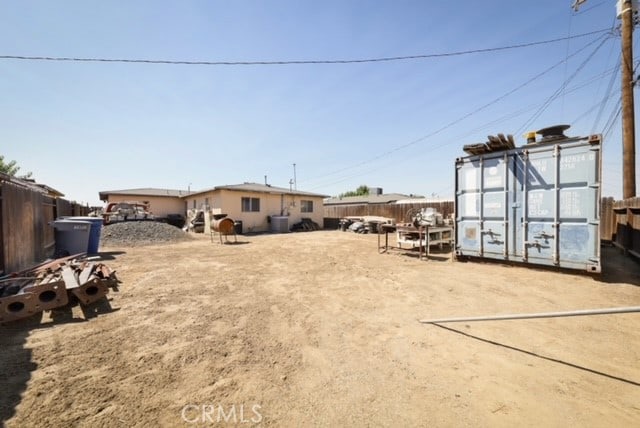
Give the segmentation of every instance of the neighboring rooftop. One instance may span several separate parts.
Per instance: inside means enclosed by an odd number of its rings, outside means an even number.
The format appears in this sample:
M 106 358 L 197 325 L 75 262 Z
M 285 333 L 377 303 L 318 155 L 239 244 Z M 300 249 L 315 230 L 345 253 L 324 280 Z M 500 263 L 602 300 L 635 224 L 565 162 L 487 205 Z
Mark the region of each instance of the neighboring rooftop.
M 219 186 L 194 192 L 191 192 L 190 196 L 221 190 L 252 192 L 292 195 L 319 197 L 326 198 L 327 195 L 320 194 L 296 190 L 257 183 L 248 183 L 246 182 L 241 184 Z
M 341 197 L 336 197 L 325 199 L 324 204 L 325 206 L 332 205 L 341 205 L 364 204 L 386 204 L 396 202 L 394 201 L 410 198 L 411 196 L 403 194 L 393 193 L 387 194 L 379 194 L 356 196 Z
M 105 201 L 108 199 L 108 195 L 143 196 L 159 196 L 180 197 L 188 195 L 190 192 L 186 190 L 165 189 L 153 188 L 138 188 L 134 189 L 112 190 L 99 192 L 99 197 L 101 201 Z
M 0 181 L 6 181 L 26 187 L 41 191 L 43 193 L 45 193 L 49 196 L 56 198 L 65 196 L 63 193 L 47 185 L 35 182 L 35 179 L 26 178 L 22 178 L 8 175 L 4 173 L 0 173 Z

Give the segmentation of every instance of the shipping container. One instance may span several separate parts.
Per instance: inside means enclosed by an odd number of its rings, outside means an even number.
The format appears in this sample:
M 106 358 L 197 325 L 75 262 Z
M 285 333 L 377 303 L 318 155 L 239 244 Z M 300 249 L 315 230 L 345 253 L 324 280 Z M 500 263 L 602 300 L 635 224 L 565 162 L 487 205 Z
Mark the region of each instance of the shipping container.
M 562 136 L 512 149 L 462 157 L 456 160 L 455 194 L 455 216 L 456 220 L 455 245 L 457 258 L 473 257 L 581 270 L 600 273 L 600 241 L 601 135 L 578 138 L 570 138 Z

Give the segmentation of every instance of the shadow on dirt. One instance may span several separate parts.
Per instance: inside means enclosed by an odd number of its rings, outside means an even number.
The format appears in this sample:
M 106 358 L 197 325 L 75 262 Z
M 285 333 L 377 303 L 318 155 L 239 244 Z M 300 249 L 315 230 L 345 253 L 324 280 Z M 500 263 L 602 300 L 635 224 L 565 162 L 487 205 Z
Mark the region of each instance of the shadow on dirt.
M 479 263 L 489 265 L 502 266 L 506 268 L 513 267 L 523 267 L 534 270 L 591 276 L 595 281 L 614 284 L 628 284 L 640 286 L 640 262 L 631 256 L 625 255 L 623 251 L 613 246 L 601 246 L 601 273 L 594 273 L 578 269 L 561 268 L 537 264 L 527 264 L 516 262 L 487 259 L 472 257 L 459 257 L 454 260 L 458 262 L 463 262 Z
M 577 369 L 610 379 L 622 382 L 635 386 L 640 386 L 640 383 L 632 380 L 599 371 L 565 361 L 551 357 L 544 356 L 530 351 L 512 346 L 476 336 L 466 332 L 439 324 L 433 323 L 432 325 L 451 332 L 476 340 L 493 345 L 498 346 L 534 357 L 553 362 Z
M 108 251 L 106 252 L 100 252 L 96 255 L 92 256 L 90 256 L 92 260 L 99 261 L 115 260 L 117 256 L 122 255 L 127 253 L 124 251 Z
M 249 241 L 226 241 L 228 242 L 223 242 L 223 245 L 230 245 L 232 246 L 250 244 L 251 242 Z
M 13 417 L 21 400 L 22 393 L 25 391 L 32 372 L 36 370 L 37 366 L 32 360 L 32 351 L 24 347 L 31 328 L 30 324 L 30 320 L 24 320 L 24 323 L 17 325 L 0 326 L 0 367 L 2 367 L 2 376 L 0 376 L 0 426 L 4 426 L 6 421 Z
M 640 262 L 632 257 L 624 254 L 624 251 L 614 246 L 603 246 L 601 249 L 602 271 L 601 275 L 593 278 L 606 283 L 625 283 L 640 286 Z
M 43 316 L 43 311 L 32 317 L 0 325 L 0 427 L 4 427 L 6 422 L 14 416 L 23 394 L 31 377 L 31 373 L 37 369 L 37 365 L 32 360 L 32 351 L 25 346 L 29 333 L 33 330 L 48 329 L 60 324 L 79 323 L 87 322 L 91 319 L 101 315 L 117 311 L 120 308 L 112 308 L 109 300 L 105 298 L 88 305 L 78 305 L 83 316 L 75 316 L 71 306 L 67 306 L 49 311 L 49 316 Z

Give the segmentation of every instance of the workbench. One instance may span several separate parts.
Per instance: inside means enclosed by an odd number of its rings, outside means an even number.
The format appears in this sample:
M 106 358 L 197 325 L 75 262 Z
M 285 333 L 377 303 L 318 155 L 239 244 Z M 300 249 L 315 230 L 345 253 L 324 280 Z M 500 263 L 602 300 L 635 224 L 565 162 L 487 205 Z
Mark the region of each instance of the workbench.
M 390 249 L 401 250 L 406 250 L 418 248 L 419 252 L 419 257 L 422 261 L 423 256 L 428 260 L 431 246 L 438 245 L 441 249 L 443 245 L 451 246 L 453 241 L 453 227 L 449 226 L 421 226 L 417 227 L 411 224 L 399 225 L 392 225 L 385 224 L 378 226 L 382 228 L 378 236 L 378 247 L 379 253 L 387 253 Z M 397 246 L 393 247 L 389 247 L 389 233 L 395 233 Z M 384 245 L 381 245 L 381 237 L 384 233 Z

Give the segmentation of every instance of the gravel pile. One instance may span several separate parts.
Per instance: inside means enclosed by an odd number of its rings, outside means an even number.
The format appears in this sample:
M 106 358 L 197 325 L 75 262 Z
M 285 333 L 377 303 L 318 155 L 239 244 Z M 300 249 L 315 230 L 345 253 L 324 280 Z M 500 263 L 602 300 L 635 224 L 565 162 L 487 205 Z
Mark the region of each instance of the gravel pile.
M 137 246 L 179 242 L 192 239 L 187 233 L 176 227 L 168 224 L 150 221 L 131 221 L 116 223 L 104 226 L 101 233 L 101 245 L 106 246 Z

